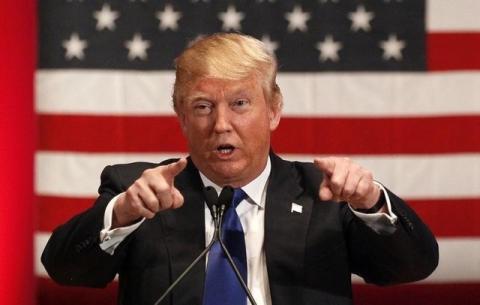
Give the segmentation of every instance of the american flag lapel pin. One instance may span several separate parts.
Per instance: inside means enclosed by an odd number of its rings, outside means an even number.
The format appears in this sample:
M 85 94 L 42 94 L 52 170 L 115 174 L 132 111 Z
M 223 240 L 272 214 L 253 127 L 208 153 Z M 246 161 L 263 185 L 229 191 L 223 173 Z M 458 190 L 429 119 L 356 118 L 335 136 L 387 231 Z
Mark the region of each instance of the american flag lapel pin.
M 293 202 L 291 205 L 291 213 L 302 213 L 303 207 L 300 205 Z

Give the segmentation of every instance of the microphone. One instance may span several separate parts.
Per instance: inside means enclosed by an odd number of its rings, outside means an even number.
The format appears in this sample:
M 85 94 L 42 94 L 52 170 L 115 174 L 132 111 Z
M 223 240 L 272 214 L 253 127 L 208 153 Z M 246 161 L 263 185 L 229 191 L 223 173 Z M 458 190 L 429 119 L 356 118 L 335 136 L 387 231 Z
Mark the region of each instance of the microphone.
M 153 305 L 159 305 L 166 297 L 194 267 L 210 250 L 216 241 L 218 241 L 226 256 L 228 261 L 232 268 L 236 276 L 252 305 L 257 305 L 248 287 L 242 277 L 229 252 L 221 238 L 221 231 L 223 216 L 224 212 L 230 207 L 233 197 L 234 191 L 231 186 L 225 186 L 222 190 L 219 196 L 217 196 L 217 192 L 213 187 L 209 186 L 204 188 L 203 191 L 207 205 L 212 215 L 214 223 L 214 231 L 212 239 L 208 245 L 199 255 L 184 271 L 168 288 L 164 293 Z
M 224 212 L 229 208 L 233 199 L 234 189 L 230 186 L 226 185 L 222 190 L 218 198 L 217 205 L 218 215 L 216 215 L 220 218 L 223 217 Z M 220 227 L 221 225 L 221 220 L 219 223 Z
M 218 195 L 215 189 L 211 186 L 208 186 L 204 188 L 203 192 L 205 196 L 206 202 L 207 205 L 211 213 L 213 221 L 215 222 L 218 218 Z
M 222 239 L 222 223 L 224 211 L 228 209 L 231 204 L 233 199 L 234 189 L 230 186 L 225 186 L 222 190 L 218 199 L 219 213 L 218 229 L 214 230 L 218 232 L 218 240 L 224 253 L 238 280 L 246 294 L 251 304 L 252 305 L 257 305 L 256 301 L 255 301 L 251 292 L 242 277 L 237 267 L 234 262 L 230 253 L 224 243 Z
M 172 284 L 168 287 L 166 291 L 162 294 L 154 304 L 155 305 L 159 305 L 166 297 L 181 281 L 193 268 L 210 250 L 219 236 L 218 232 L 219 226 L 218 207 L 218 196 L 216 190 L 210 186 L 203 189 L 205 200 L 214 220 L 214 232 L 213 237 L 209 244 Z M 233 197 L 233 190 L 232 195 Z

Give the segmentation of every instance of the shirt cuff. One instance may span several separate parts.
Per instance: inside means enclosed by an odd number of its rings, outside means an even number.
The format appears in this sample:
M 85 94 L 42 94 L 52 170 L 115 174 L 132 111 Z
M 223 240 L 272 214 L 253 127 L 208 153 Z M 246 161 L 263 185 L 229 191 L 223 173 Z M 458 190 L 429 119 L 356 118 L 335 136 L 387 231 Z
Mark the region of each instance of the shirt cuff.
M 349 207 L 354 214 L 363 221 L 368 226 L 377 233 L 382 234 L 393 234 L 396 228 L 395 225 L 397 221 L 397 216 L 393 213 L 390 200 L 389 195 L 384 186 L 377 181 L 373 181 L 374 184 L 377 185 L 384 194 L 388 213 L 381 212 L 375 213 L 363 213 L 356 211 L 349 203 Z
M 136 223 L 129 226 L 111 229 L 113 213 L 113 209 L 116 202 L 121 193 L 112 199 L 108 204 L 105 211 L 104 216 L 104 224 L 103 228 L 100 232 L 100 243 L 99 245 L 101 249 L 111 255 L 113 255 L 115 250 L 118 246 L 124 239 L 138 228 L 143 222 L 145 218 L 142 219 Z

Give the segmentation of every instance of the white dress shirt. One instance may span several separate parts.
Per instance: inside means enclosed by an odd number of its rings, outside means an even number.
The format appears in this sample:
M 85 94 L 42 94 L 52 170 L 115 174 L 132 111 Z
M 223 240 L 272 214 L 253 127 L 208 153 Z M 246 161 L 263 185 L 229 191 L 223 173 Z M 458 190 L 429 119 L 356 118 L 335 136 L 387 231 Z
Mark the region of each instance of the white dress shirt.
M 236 209 L 238 215 L 245 235 L 245 239 L 247 262 L 247 275 L 248 273 L 247 285 L 258 305 L 271 305 L 271 299 L 264 246 L 264 234 L 265 204 L 268 178 L 271 171 L 271 163 L 269 158 L 266 167 L 258 177 L 242 188 L 249 197 L 240 202 Z M 113 255 L 116 247 L 130 234 L 140 226 L 144 219 L 132 225 L 125 227 L 111 229 L 113 207 L 119 194 L 108 203 L 104 216 L 104 228 L 100 233 L 100 247 L 106 252 Z M 353 213 L 365 222 L 370 227 L 377 232 L 387 231 L 394 225 L 397 220 L 391 209 L 390 199 L 384 187 L 379 182 L 373 181 L 384 192 L 385 196 L 388 213 L 382 213 L 366 214 L 355 211 L 350 207 Z M 213 237 L 214 228 L 213 219 L 205 202 L 205 244 L 208 245 Z M 211 181 L 204 175 L 200 172 L 201 179 L 205 186 L 212 186 L 219 194 L 222 188 Z
M 238 204 L 236 211 L 239 217 L 245 236 L 245 240 L 247 263 L 247 285 L 253 297 L 258 305 L 271 305 L 271 301 L 264 245 L 264 227 L 265 203 L 267 183 L 271 170 L 270 160 L 268 159 L 266 167 L 258 177 L 246 185 L 241 189 L 249 196 Z M 205 204 L 205 242 L 207 246 L 213 237 L 214 229 L 214 223 L 210 211 Z M 219 195 L 222 188 L 210 181 L 207 177 L 200 173 L 201 178 L 204 185 L 214 187 Z

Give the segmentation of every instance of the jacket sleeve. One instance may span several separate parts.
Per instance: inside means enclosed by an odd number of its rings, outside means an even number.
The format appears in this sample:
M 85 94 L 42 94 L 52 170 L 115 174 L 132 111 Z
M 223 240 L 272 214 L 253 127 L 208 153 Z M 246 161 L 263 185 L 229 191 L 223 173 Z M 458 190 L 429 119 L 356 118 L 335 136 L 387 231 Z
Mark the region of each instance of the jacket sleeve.
M 375 232 L 359 219 L 347 208 L 343 210 L 345 222 L 347 239 L 349 249 L 352 272 L 362 276 L 366 282 L 381 285 L 395 284 L 421 280 L 430 275 L 438 265 L 439 256 L 437 243 L 432 233 L 429 229 L 409 206 L 401 199 L 387 189 L 391 202 L 393 211 L 398 217 L 395 230 L 390 234 L 379 234 Z
M 99 196 L 92 207 L 84 212 L 74 217 L 66 223 L 55 229 L 50 238 L 41 256 L 41 260 L 51 278 L 60 284 L 69 285 L 78 285 L 94 287 L 103 287 L 113 280 L 126 254 L 125 248 L 128 243 L 128 238 L 122 242 L 113 255 L 109 255 L 99 247 L 99 233 L 103 226 L 103 219 L 106 206 L 115 195 L 124 191 L 126 186 L 121 184 L 117 178 L 115 166 L 106 166 L 101 175 L 101 185 L 99 189 Z

